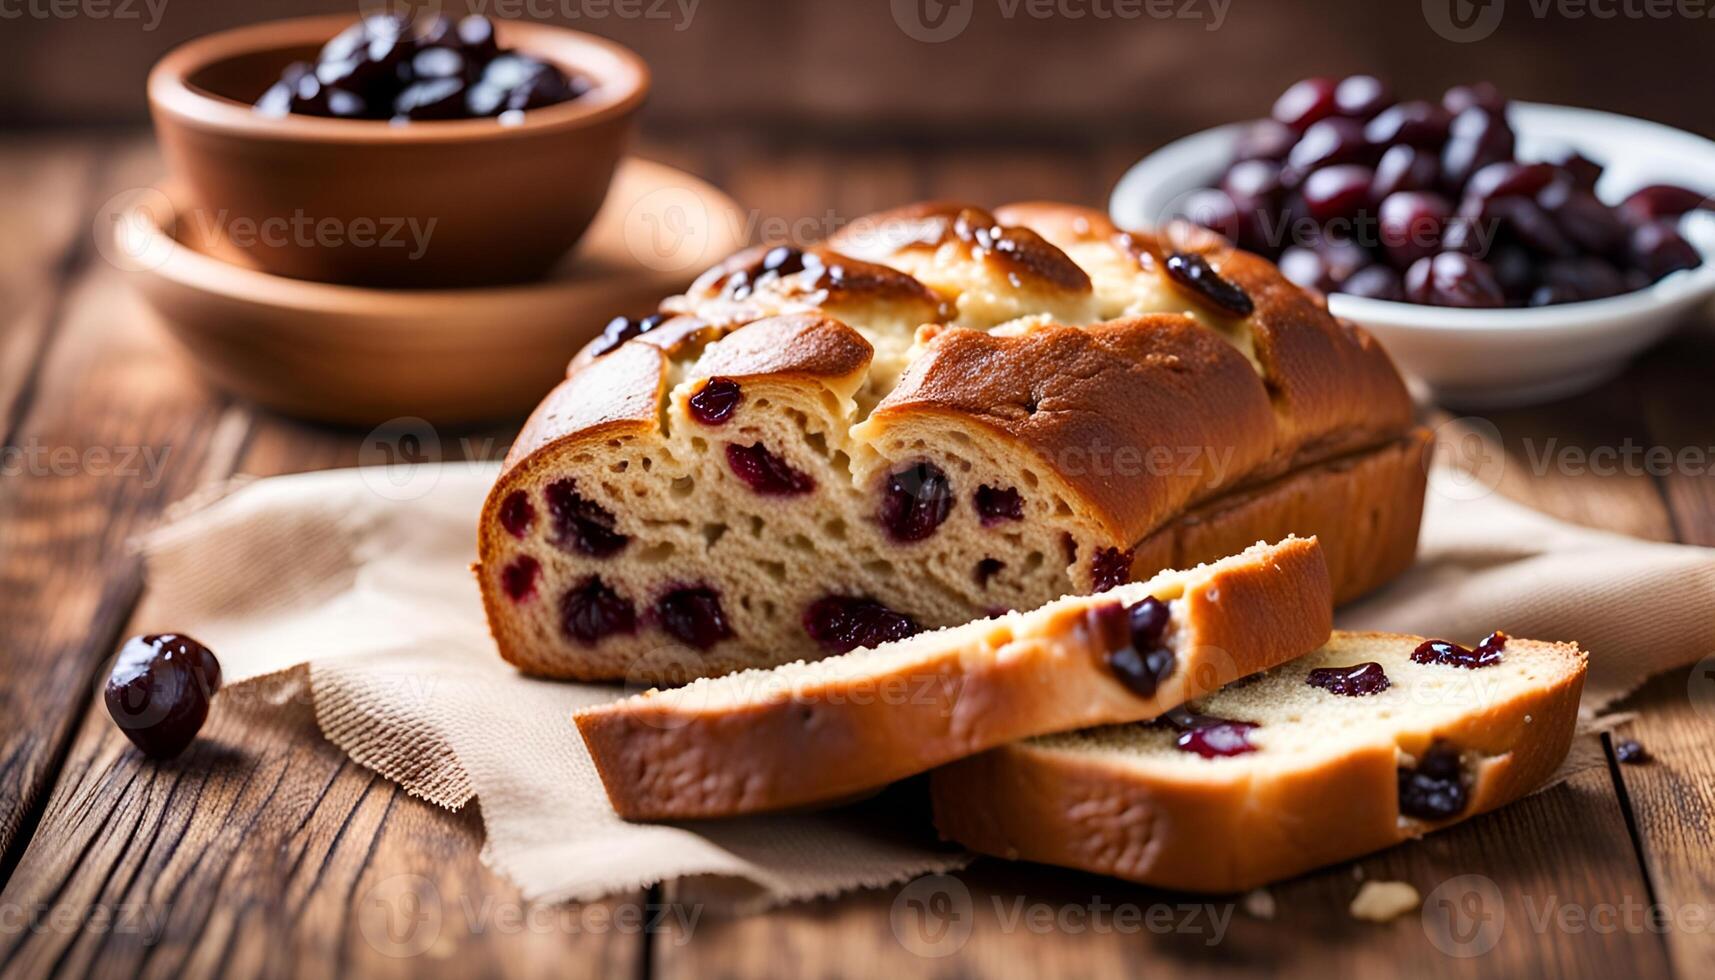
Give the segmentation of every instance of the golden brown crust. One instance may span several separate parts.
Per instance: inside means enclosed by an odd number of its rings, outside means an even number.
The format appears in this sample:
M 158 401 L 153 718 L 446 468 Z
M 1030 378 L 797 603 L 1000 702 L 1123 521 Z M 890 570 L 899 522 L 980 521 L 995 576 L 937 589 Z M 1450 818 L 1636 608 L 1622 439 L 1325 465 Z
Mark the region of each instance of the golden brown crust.
M 701 275 L 683 296 L 671 299 L 668 306 L 693 311 L 705 320 L 732 328 L 766 316 L 814 310 L 842 317 L 884 307 L 901 319 L 914 324 L 945 321 L 949 312 L 941 297 L 915 278 L 897 269 L 845 255 L 825 246 L 800 249 L 788 246 L 760 246 L 739 252 Z
M 1117 547 L 1133 545 L 1191 503 L 1319 459 L 1386 442 L 1411 427 L 1409 396 L 1384 351 L 1361 329 L 1337 321 L 1263 259 L 1230 249 L 1221 238 L 1172 229 L 1169 246 L 1146 234 L 1124 234 L 1142 257 L 1166 247 L 1192 247 L 1220 261 L 1221 274 L 1245 287 L 1257 309 L 1246 321 L 1263 374 L 1260 380 L 1229 345 L 1188 318 L 1158 314 L 1079 329 L 1037 330 L 1007 338 L 954 328 L 937 333 L 875 413 L 877 430 L 891 417 L 922 410 L 956 415 L 1016 436 L 1051 467 L 1071 454 L 1162 448 L 1222 460 L 1219 473 L 1173 466 L 1158 487 L 1119 483 L 1111 473 L 1070 474 L 1066 482 L 1081 493 Z M 824 248 L 804 252 L 829 265 L 775 280 L 770 302 L 744 313 L 752 318 L 781 312 L 780 291 L 833 303 L 841 297 L 787 281 L 828 279 L 827 268 L 844 263 L 853 269 L 854 299 L 911 297 L 930 323 L 939 309 L 932 293 L 907 274 L 839 252 L 842 244 L 886 259 L 904 249 L 958 240 L 1012 272 L 1060 287 L 1089 288 L 1088 276 L 1054 244 L 1113 239 L 1113 224 L 1093 210 L 1039 202 L 1002 207 L 996 215 L 950 202 L 925 202 L 874 215 L 846 227 Z M 509 466 L 525 453 L 586 429 L 583 418 L 605 419 L 611 411 L 631 412 L 652 385 L 616 352 L 593 359 L 586 349 L 573 363 L 572 375 L 594 366 L 615 377 L 577 390 L 591 407 L 566 412 L 564 403 L 533 415 L 508 460 Z M 737 273 L 752 277 L 767 248 L 738 253 L 700 278 L 687 299 L 719 297 Z M 710 337 L 710 319 L 677 317 L 621 349 L 652 345 L 673 352 L 690 339 Z M 1072 413 L 1047 412 L 1035 421 L 1023 410 L 1049 389 Z M 1004 222 L 1028 219 L 1048 237 Z M 755 377 L 775 368 L 759 364 L 741 373 Z M 565 385 L 547 400 L 566 402 Z
M 1232 482 L 1231 474 L 1255 472 L 1271 459 L 1273 422 L 1266 395 L 1242 354 L 1186 316 L 1158 315 L 1083 327 L 1048 326 L 1011 337 L 958 329 L 944 333 L 912 365 L 864 425 L 879 440 L 891 425 L 927 414 L 946 414 L 976 423 L 1013 440 L 1081 491 L 1086 506 L 1111 540 L 1124 547 L 1146 536 L 1211 488 Z
M 1178 228 L 1151 235 L 1121 233 L 1099 211 L 1042 203 L 1009 206 L 992 215 L 964 205 L 930 202 L 856 221 L 826 245 L 788 254 L 758 248 L 733 257 L 662 308 L 673 317 L 599 357 L 587 348 L 521 431 L 484 511 L 479 575 L 490 612 L 505 619 L 510 606 L 493 595 L 517 545 L 493 529 L 499 500 L 522 483 L 519 468 L 569 467 L 665 436 L 660 425 L 685 409 L 665 403 L 668 385 L 717 374 L 744 379 L 752 394 L 773 382 L 818 384 L 812 396 L 828 417 L 817 422 L 858 467 L 851 475 L 874 481 L 870 466 L 955 448 L 973 436 L 992 465 L 1026 470 L 1019 485 L 1039 483 L 1080 560 L 1071 565 L 1058 591 L 1087 590 L 1096 579 L 1095 555 L 1132 553 L 1134 576 L 1209 559 L 1289 531 L 1323 535 L 1339 599 L 1355 596 L 1405 566 L 1413 548 L 1423 485 L 1399 444 L 1411 423 L 1409 400 L 1386 355 L 1362 332 L 1340 323 L 1261 259 L 1230 251 L 1219 237 Z M 1254 297 L 1254 316 L 1227 320 L 1171 296 L 1155 257 L 1163 248 L 1203 250 Z M 519 648 L 556 639 L 495 625 L 503 656 L 556 676 L 611 677 L 619 660 L 574 650 L 526 651 Z M 1190 310 L 1089 323 L 1118 309 L 1111 290 L 1098 300 L 1091 273 L 1140 287 L 1125 308 Z M 730 660 L 709 659 L 709 673 L 764 658 L 737 651 Z M 938 610 L 931 623 L 957 622 L 967 612 Z M 910 596 L 887 600 L 910 613 Z
M 1282 442 L 1297 448 L 1298 455 L 1340 451 L 1370 444 L 1410 427 L 1414 408 L 1397 372 L 1383 349 L 1361 328 L 1333 319 L 1311 296 L 1285 279 L 1270 262 L 1245 252 L 1229 251 L 1223 257 L 1220 274 L 1246 289 L 1257 309 L 1249 321 L 1255 350 L 1280 416 Z
M 1105 241 L 1120 233 L 1120 229 L 1102 212 L 1095 209 L 1056 202 L 1031 201 L 1006 204 L 995 209 L 994 216 L 1003 224 L 1028 226 L 1038 231 L 1046 238 L 1064 248 L 1068 243 L 1082 241 Z
M 696 375 L 738 378 L 792 376 L 808 378 L 847 378 L 863 371 L 869 364 L 874 350 L 859 333 L 837 320 L 813 314 L 796 314 L 755 321 L 708 348 L 695 367 Z
M 580 712 L 575 717 L 616 811 L 628 819 L 708 818 L 778 810 L 839 799 L 1020 738 L 1087 725 L 1149 718 L 1252 672 L 1284 662 L 1324 643 L 1331 629 L 1331 601 L 1326 567 L 1313 540 L 1294 539 L 1255 549 L 1237 561 L 1189 573 L 1177 615 L 1179 667 L 1149 698 L 1125 688 L 1105 662 L 1113 642 L 1090 609 L 1118 601 L 1101 596 L 1062 600 L 1035 616 L 988 621 L 911 642 L 930 645 L 908 663 L 889 662 L 859 677 L 811 678 L 782 691 L 790 674 L 755 672 L 730 678 L 722 690 L 753 687 L 743 705 L 708 704 L 693 687 L 670 699 L 647 695 Z
M 1468 714 L 1452 725 L 1413 733 L 1398 743 L 1361 744 L 1329 763 L 1223 775 L 1214 768 L 1207 777 L 1151 778 L 1111 757 L 1017 742 L 937 770 L 930 784 L 940 834 L 983 853 L 1079 868 L 1157 886 L 1201 892 L 1241 892 L 1384 848 L 1503 805 L 1542 785 L 1565 757 L 1573 734 L 1584 673 L 1581 667 L 1566 677 Z M 1401 818 L 1398 806 L 1399 753 L 1416 754 L 1441 737 L 1479 756 L 1468 806 L 1456 819 L 1433 823 Z M 1556 645 L 1566 655 L 1584 657 L 1571 645 Z
M 1337 605 L 1356 598 L 1402 573 L 1414 560 L 1426 486 L 1431 432 L 1420 428 L 1386 445 L 1314 464 L 1199 504 L 1143 541 L 1134 552 L 1133 578 L 1145 578 L 1162 568 L 1187 567 L 1235 552 L 1252 541 L 1288 533 L 1318 537 L 1327 558 Z
M 635 345 L 655 347 L 670 357 L 688 346 L 703 344 L 720 337 L 722 329 L 706 320 L 694 316 L 680 315 L 671 317 L 654 329 L 635 338 Z M 596 353 L 603 348 L 604 341 L 598 337 L 579 351 L 568 364 L 567 377 L 571 376 L 586 366 L 611 354 L 612 350 Z
M 504 469 L 509 470 L 534 453 L 562 439 L 606 436 L 618 430 L 646 433 L 659 430 L 659 403 L 664 393 L 667 363 L 664 354 L 655 346 L 644 344 L 624 344 L 602 359 L 600 370 L 575 371 L 551 391 L 526 422 L 506 457 Z
M 933 249 L 948 243 L 959 243 L 974 258 L 1021 285 L 1039 285 L 1072 292 L 1089 292 L 1092 284 L 1087 273 L 1047 239 L 1031 228 L 1003 223 L 988 211 L 966 204 L 942 201 L 918 203 L 875 214 L 847 225 L 828 240 L 833 249 L 880 263 L 911 249 Z
M 1121 231 L 1099 211 L 1062 204 L 1031 202 L 997 209 L 1000 220 L 1027 223 L 1064 248 L 1109 241 L 1138 261 L 1140 270 L 1160 274 L 1161 260 L 1171 252 L 1194 252 L 1207 258 L 1224 278 L 1240 286 L 1252 300 L 1255 312 L 1243 319 L 1269 391 L 1281 416 L 1279 438 L 1289 457 L 1320 456 L 1371 444 L 1407 429 L 1413 417 L 1409 396 L 1385 351 L 1361 328 L 1330 316 L 1318 298 L 1289 282 L 1268 260 L 1236 249 L 1218 234 L 1177 221 L 1157 232 Z

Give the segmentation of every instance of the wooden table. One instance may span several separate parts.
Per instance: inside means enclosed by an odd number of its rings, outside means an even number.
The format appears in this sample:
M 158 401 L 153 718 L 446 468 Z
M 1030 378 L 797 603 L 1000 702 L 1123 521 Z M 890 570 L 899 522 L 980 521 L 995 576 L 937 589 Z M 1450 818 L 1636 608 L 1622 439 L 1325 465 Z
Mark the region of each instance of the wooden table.
M 1630 704 L 1640 714 L 1628 729 L 1656 758 L 1649 766 L 1610 766 L 1446 833 L 1273 888 L 1274 920 L 1256 919 L 1227 898 L 1205 902 L 1069 872 L 983 861 L 964 874 L 970 932 L 955 956 L 921 958 L 894 934 L 911 911 L 894 888 L 743 918 L 699 917 L 692 928 L 637 929 L 639 909 L 673 902 L 674 887 L 618 897 L 594 906 L 534 915 L 477 857 L 482 833 L 475 805 L 455 815 L 414 800 L 325 743 L 301 707 L 250 715 L 218 705 L 198 747 L 173 764 L 145 764 L 110 722 L 95 695 L 106 661 L 148 598 L 128 541 L 175 501 L 236 473 L 268 475 L 354 464 L 361 435 L 278 418 L 209 388 L 177 360 L 94 244 L 93 218 L 113 195 L 156 179 L 160 163 L 141 133 L 8 136 L 0 152 L 0 422 L 6 454 L 0 482 L 0 958 L 8 973 L 172 976 L 382 974 L 638 976 L 996 974 L 1232 974 L 1263 970 L 1316 977 L 1377 973 L 1706 977 L 1715 961 L 1715 726 L 1692 705 L 1686 672 L 1653 681 Z M 1530 472 L 1528 445 L 1715 447 L 1715 335 L 1705 326 L 1686 331 L 1598 392 L 1556 405 L 1492 414 L 1510 460 L 1501 489 L 1552 514 L 1648 538 L 1715 544 L 1715 480 L 1705 473 Z M 880 149 L 706 133 L 651 141 L 647 153 L 711 176 L 767 219 L 846 217 L 935 193 L 991 202 L 1044 196 L 1096 203 L 1142 145 L 915 144 Z M 1442 952 L 1417 914 L 1381 926 L 1352 920 L 1346 909 L 1362 878 L 1408 881 L 1459 911 L 1504 921 L 1487 952 L 1468 958 Z M 435 908 L 405 902 L 419 885 L 439 897 Z M 1642 910 L 1664 908 L 1666 928 Z

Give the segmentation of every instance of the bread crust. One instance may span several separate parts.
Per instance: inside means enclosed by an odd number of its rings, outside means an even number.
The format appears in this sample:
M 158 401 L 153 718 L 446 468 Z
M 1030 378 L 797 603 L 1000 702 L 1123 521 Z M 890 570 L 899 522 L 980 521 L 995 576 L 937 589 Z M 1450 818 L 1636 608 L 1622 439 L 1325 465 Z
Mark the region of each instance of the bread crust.
M 1292 465 L 1367 445 L 1403 431 L 1411 424 L 1412 407 L 1392 361 L 1366 330 L 1330 316 L 1322 300 L 1285 279 L 1268 260 L 1236 249 L 1218 234 L 1183 223 L 1172 223 L 1158 232 L 1122 231 L 1098 210 L 1050 202 L 1026 202 L 997 208 L 998 220 L 1028 224 L 1063 249 L 1105 244 L 1129 255 L 1143 271 L 1153 271 L 1171 252 L 1191 252 L 1204 256 L 1250 297 L 1256 311 L 1244 320 L 1272 400 L 1280 415 L 1278 441 L 1291 448 Z
M 1165 314 L 1112 321 L 1079 331 L 1099 338 L 1080 345 L 1068 327 L 1011 338 L 958 329 L 939 332 L 872 416 L 879 430 L 890 417 L 935 410 L 993 426 L 997 397 L 1010 409 L 1026 402 L 1030 389 L 1051 384 L 1075 407 L 1110 409 L 1144 397 L 1157 415 L 1184 416 L 1187 392 L 1198 406 L 1173 442 L 1114 444 L 1195 448 L 1210 444 L 1218 456 L 1230 459 L 1213 483 L 1201 472 L 1204 499 L 1249 482 L 1395 438 L 1413 424 L 1410 397 L 1385 351 L 1363 329 L 1336 319 L 1264 259 L 1229 248 L 1220 237 L 1180 234 L 1182 246 L 1220 261 L 1223 275 L 1240 284 L 1252 297 L 1257 311 L 1244 321 L 1265 376 L 1235 371 L 1235 351 L 1188 317 Z M 1088 292 L 1089 277 L 1046 236 L 968 206 L 928 201 L 861 219 L 812 252 L 827 263 L 864 270 L 843 301 L 883 294 L 922 301 L 927 316 L 932 295 L 907 274 L 838 251 L 843 246 L 881 257 L 952 240 L 976 250 L 981 260 L 1045 288 Z M 578 388 L 579 412 L 564 411 L 564 385 L 546 398 L 563 409 L 533 413 L 508 457 L 508 468 L 532 452 L 566 438 L 603 435 L 594 422 L 616 413 L 635 414 L 635 404 L 660 391 L 657 377 L 616 359 L 621 351 L 662 344 L 647 334 L 597 359 L 586 349 L 572 361 L 571 378 L 599 366 L 602 377 Z M 1172 485 L 1118 488 L 1100 473 L 1068 478 L 1122 546 L 1139 540 L 1188 503 Z M 1101 213 L 1073 206 L 1038 203 L 999 208 L 996 215 L 1027 215 L 1044 229 L 1091 241 L 1122 240 L 1146 268 L 1163 246 L 1155 237 L 1120 231 Z M 700 279 L 707 289 L 759 261 L 760 247 L 735 256 Z M 1027 447 L 1052 463 L 1080 445 L 1067 437 L 1029 441 Z M 680 323 L 663 333 L 677 341 L 709 329 L 707 318 Z M 1007 236 L 984 248 L 970 230 L 985 219 Z M 801 364 L 771 358 L 746 374 L 799 371 Z M 1130 409 L 1113 425 L 1117 437 L 1141 422 L 1145 412 Z M 780 310 L 755 305 L 739 334 Z M 1054 378 L 1038 373 L 1044 368 L 1083 369 Z M 1191 437 L 1198 430 L 1222 436 L 1216 443 Z M 1116 361 L 1127 354 L 1142 359 L 1122 370 Z M 1275 419 L 1259 413 L 1260 405 L 1273 405 Z M 1153 501 L 1128 507 L 1124 499 Z
M 1157 528 L 1209 489 L 1231 482 L 1230 473 L 1252 473 L 1267 465 L 1274 450 L 1273 419 L 1267 396 L 1246 359 L 1230 345 L 1185 316 L 1157 315 L 1082 327 L 1050 326 L 1022 336 L 999 336 L 976 331 L 949 331 L 911 365 L 896 387 L 860 428 L 865 439 L 880 441 L 894 427 L 930 415 L 945 415 L 986 429 L 1035 457 L 1048 473 L 1058 474 L 1081 496 L 1085 511 L 1100 522 L 1109 540 L 1130 545 Z M 1168 466 L 1128 465 L 1118 454 L 1141 447 L 1161 447 L 1173 455 Z
M 887 210 L 852 222 L 829 239 L 829 245 L 836 251 L 881 263 L 908 250 L 932 250 L 946 244 L 955 244 L 1019 286 L 1086 294 L 1093 288 L 1087 272 L 1036 230 L 1017 223 L 1005 222 L 981 208 L 956 201 L 926 201 Z
M 1328 563 L 1336 605 L 1346 603 L 1393 579 L 1411 565 L 1415 557 L 1433 438 L 1430 430 L 1419 428 L 1388 444 L 1314 464 L 1199 504 L 1142 542 L 1135 551 L 1132 577 L 1141 579 L 1163 568 L 1187 567 L 1233 553 L 1252 541 L 1285 534 L 1318 537 Z
M 1584 675 L 1584 654 L 1571 644 L 1533 644 L 1578 660 L 1578 668 L 1555 681 L 1471 711 L 1446 726 L 1407 732 L 1396 741 L 1357 745 L 1347 754 L 1315 766 L 1284 765 L 1278 772 L 1210 767 L 1206 775 L 1151 779 L 1112 757 L 1023 742 L 1011 744 L 936 770 L 931 781 L 936 823 L 941 835 L 983 853 L 1079 868 L 1161 887 L 1211 893 L 1243 891 L 1378 850 L 1494 809 L 1527 794 L 1553 774 L 1570 747 Z M 1441 737 L 1478 756 L 1466 810 L 1452 819 L 1432 822 L 1402 817 L 1397 806 L 1400 757 L 1420 754 Z M 1509 638 L 1509 648 L 1533 642 Z
M 986 604 L 961 582 L 931 584 L 970 608 L 913 609 L 906 594 L 886 600 L 930 626 L 1105 583 L 1116 558 L 1130 553 L 1132 578 L 1208 560 L 1290 533 L 1323 536 L 1338 601 L 1361 594 L 1405 567 L 1414 548 L 1424 482 L 1408 396 L 1385 353 L 1363 331 L 1335 319 L 1264 260 L 1233 251 L 1216 235 L 1176 228 L 1153 235 L 1120 232 L 1101 213 L 1065 205 L 1027 204 L 987 212 L 957 203 L 929 202 L 861 219 L 821 246 L 783 253 L 760 247 L 733 256 L 662 307 L 672 318 L 614 348 L 587 347 L 524 426 L 483 509 L 476 572 L 499 650 L 510 663 L 543 676 L 673 682 L 811 653 L 778 624 L 765 642 L 748 633 L 658 673 L 629 653 L 571 643 L 540 624 L 519 624 L 500 582 L 521 546 L 498 529 L 496 516 L 508 495 L 557 473 L 665 443 L 684 406 L 669 404 L 712 375 L 739 379 L 750 396 L 775 388 L 814 413 L 837 470 L 851 477 L 857 496 L 879 495 L 889 468 L 971 444 L 1000 465 L 1018 467 L 1053 510 L 1070 557 L 1062 576 L 1055 544 L 1023 546 L 1056 577 Z M 1235 320 L 1162 283 L 1162 250 L 1199 251 L 1251 294 L 1256 312 Z M 1098 316 L 1092 275 L 1145 283 L 1173 312 Z M 992 287 L 1000 298 L 972 314 L 960 302 Z M 1015 307 L 1041 314 L 993 329 Z M 622 502 L 605 504 L 622 525 L 630 518 Z M 1009 575 L 1040 567 L 1015 555 Z M 844 579 L 839 588 L 888 588 Z
M 1090 609 L 1120 602 L 1110 594 L 1059 600 L 1035 614 L 989 620 L 907 642 L 928 644 L 925 654 L 854 677 L 810 678 L 783 691 L 783 675 L 752 671 L 724 681 L 725 689 L 755 685 L 755 697 L 741 705 L 705 703 L 691 687 L 669 697 L 646 695 L 579 712 L 575 718 L 617 813 L 638 820 L 706 818 L 779 810 L 837 800 L 1016 739 L 1089 725 L 1150 718 L 1250 673 L 1287 661 L 1325 642 L 1331 629 L 1331 595 L 1325 563 L 1314 540 L 1293 538 L 1214 566 L 1165 576 L 1155 589 L 1182 587 L 1174 606 L 1178 667 L 1149 698 L 1138 695 L 1117 680 L 1105 657 L 1116 643 Z

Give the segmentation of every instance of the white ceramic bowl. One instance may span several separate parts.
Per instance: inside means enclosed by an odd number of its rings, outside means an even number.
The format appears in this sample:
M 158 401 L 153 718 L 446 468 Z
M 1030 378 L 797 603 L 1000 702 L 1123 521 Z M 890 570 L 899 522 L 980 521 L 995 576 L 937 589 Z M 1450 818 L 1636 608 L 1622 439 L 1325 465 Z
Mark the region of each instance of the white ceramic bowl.
M 1476 310 L 1440 308 L 1336 294 L 1329 296 L 1330 311 L 1367 328 L 1381 340 L 1403 370 L 1426 383 L 1443 403 L 1477 407 L 1534 403 L 1583 391 L 1620 372 L 1629 358 L 1659 340 L 1694 311 L 1704 310 L 1715 293 L 1715 215 L 1705 211 L 1687 216 L 1682 230 L 1707 260 L 1699 269 L 1678 272 L 1640 291 L 1606 299 L 1535 309 Z M 1606 167 L 1596 193 L 1610 204 L 1647 183 L 1676 183 L 1709 194 L 1715 191 L 1715 142 L 1658 124 L 1595 110 L 1513 102 L 1508 115 L 1518 137 L 1518 158 L 1529 161 L 1556 146 L 1570 146 Z M 1110 200 L 1110 215 L 1124 227 L 1149 227 L 1176 215 L 1185 194 L 1212 185 L 1228 162 L 1242 123 L 1211 129 L 1174 142 L 1137 163 L 1121 178 Z

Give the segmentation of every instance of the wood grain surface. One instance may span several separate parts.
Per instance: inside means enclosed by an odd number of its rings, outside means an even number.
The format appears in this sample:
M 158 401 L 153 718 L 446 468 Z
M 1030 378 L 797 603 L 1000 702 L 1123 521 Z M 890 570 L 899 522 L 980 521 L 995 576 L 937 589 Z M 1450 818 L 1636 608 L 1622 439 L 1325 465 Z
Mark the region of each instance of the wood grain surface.
M 1222 121 L 1261 116 L 1283 88 L 1306 74 L 1370 71 L 1390 80 L 1405 98 L 1434 98 L 1450 84 L 1489 78 L 1517 98 L 1584 105 L 1650 118 L 1705 134 L 1715 131 L 1715 62 L 1706 56 L 1711 26 L 1707 4 L 1604 0 L 1468 4 L 1460 10 L 1496 9 L 1494 33 L 1465 44 L 1437 34 L 1421 1 L 1331 0 L 393 0 L 393 9 L 485 12 L 498 18 L 549 21 L 609 37 L 634 49 L 649 62 L 656 82 L 646 119 L 658 136 L 768 129 L 835 140 L 914 132 L 929 140 L 999 133 L 1054 139 L 1091 132 L 1161 140 Z M 385 0 L 9 0 L 0 33 L 0 125 L 139 122 L 145 118 L 144 82 L 149 66 L 174 45 L 210 32 L 277 18 L 382 8 Z M 914 30 L 943 20 L 957 32 L 931 36 Z
M 1061 870 L 984 860 L 955 876 L 735 918 L 704 915 L 693 891 L 669 886 L 585 906 L 533 907 L 481 863 L 478 806 L 451 814 L 409 797 L 321 740 L 302 702 L 276 707 L 221 700 L 197 746 L 174 763 L 147 764 L 114 729 L 93 694 L 118 639 L 150 620 L 146 587 L 127 543 L 175 501 L 236 474 L 267 475 L 355 464 L 363 435 L 262 414 L 207 387 L 177 357 L 96 245 L 92 229 L 112 196 L 153 180 L 160 167 L 144 135 L 94 133 L 23 138 L 0 146 L 0 416 L 7 454 L 0 496 L 0 972 L 8 976 L 784 976 L 1411 975 L 1704 976 L 1715 957 L 1715 739 L 1715 669 L 1658 678 L 1624 705 L 1638 715 L 1611 737 L 1640 739 L 1654 761 L 1585 772 L 1567 784 L 1433 837 L 1271 888 L 1272 918 L 1254 898 L 1182 896 Z M 1056 146 L 926 141 L 861 149 L 778 136 L 757 140 L 717 135 L 655 141 L 647 154 L 701 172 L 753 207 L 757 234 L 796 234 L 907 199 L 941 194 L 990 203 L 1046 196 L 1100 204 L 1117 173 L 1147 147 L 1123 141 Z M 1715 329 L 1700 323 L 1643 358 L 1619 379 L 1580 399 L 1456 421 L 1495 434 L 1501 492 L 1568 520 L 1650 538 L 1715 545 L 1715 478 L 1703 471 L 1578 473 L 1531 467 L 1529 450 L 1550 438 L 1585 448 L 1631 444 L 1715 450 Z M 1379 925 L 1353 920 L 1346 907 L 1368 879 L 1410 881 L 1440 910 Z M 499 456 L 512 432 L 496 428 L 441 439 L 448 454 Z M 918 913 L 949 901 L 962 914 L 953 933 L 935 933 Z M 901 807 L 921 806 L 920 786 L 896 789 Z

